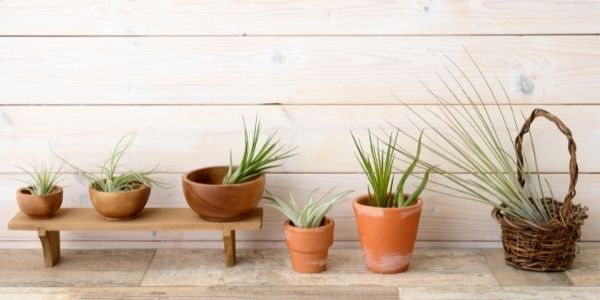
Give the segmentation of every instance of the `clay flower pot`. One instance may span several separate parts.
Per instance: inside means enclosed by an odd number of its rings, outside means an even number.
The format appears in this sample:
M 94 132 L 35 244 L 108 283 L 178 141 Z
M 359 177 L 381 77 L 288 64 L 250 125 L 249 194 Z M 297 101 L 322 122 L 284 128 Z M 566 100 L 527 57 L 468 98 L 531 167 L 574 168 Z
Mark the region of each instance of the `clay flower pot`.
M 23 213 L 29 216 L 29 217 L 43 219 L 53 216 L 60 207 L 63 199 L 63 191 L 62 187 L 55 186 L 52 193 L 40 196 L 34 195 L 26 188 L 21 188 L 17 190 L 16 197 L 18 205 Z
M 302 273 L 319 273 L 326 269 L 328 250 L 333 243 L 334 221 L 330 218 L 326 217 L 322 226 L 313 228 L 305 228 L 295 227 L 289 219 L 284 223 L 285 235 L 285 241 L 290 254 L 293 270 Z
M 364 195 L 356 199 L 352 204 L 358 229 L 359 237 L 365 263 L 369 271 L 383 274 L 403 272 L 408 269 L 416 239 L 423 201 L 419 197 L 415 204 L 409 207 L 389 208 L 383 208 L 370 206 L 368 200 L 369 195 Z
M 105 192 L 99 191 L 89 186 L 89 193 L 91 201 L 94 207 L 99 214 L 106 219 L 111 220 L 125 220 L 134 218 L 140 214 L 148 201 L 151 190 L 147 185 L 140 185 L 140 187 L 131 191 L 113 192 Z
M 228 167 L 224 166 L 211 167 L 194 170 L 183 175 L 182 182 L 184 194 L 188 205 L 201 217 L 209 221 L 226 222 L 244 219 L 249 216 L 256 207 L 262 198 L 265 187 L 265 174 L 261 175 L 254 179 L 243 183 L 222 185 L 222 181 L 228 171 Z

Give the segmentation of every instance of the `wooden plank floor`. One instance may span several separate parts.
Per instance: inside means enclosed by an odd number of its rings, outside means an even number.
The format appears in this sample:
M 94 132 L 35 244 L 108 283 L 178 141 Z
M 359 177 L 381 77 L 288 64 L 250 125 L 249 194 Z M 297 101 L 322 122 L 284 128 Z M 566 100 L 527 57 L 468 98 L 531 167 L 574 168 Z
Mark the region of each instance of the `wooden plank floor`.
M 221 250 L 193 249 L 122 250 L 64 250 L 61 260 L 53 269 L 43 268 L 41 250 L 0 250 L 0 298 L 82 299 L 99 298 L 109 299 L 200 298 L 319 299 L 520 299 L 596 299 L 600 292 L 600 246 L 584 247 L 573 268 L 565 273 L 541 273 L 520 271 L 504 265 L 501 249 L 416 249 L 409 272 L 393 275 L 380 275 L 366 272 L 359 249 L 331 249 L 327 272 L 311 275 L 298 274 L 291 271 L 287 251 L 283 249 L 239 250 L 239 264 L 233 268 L 223 268 Z

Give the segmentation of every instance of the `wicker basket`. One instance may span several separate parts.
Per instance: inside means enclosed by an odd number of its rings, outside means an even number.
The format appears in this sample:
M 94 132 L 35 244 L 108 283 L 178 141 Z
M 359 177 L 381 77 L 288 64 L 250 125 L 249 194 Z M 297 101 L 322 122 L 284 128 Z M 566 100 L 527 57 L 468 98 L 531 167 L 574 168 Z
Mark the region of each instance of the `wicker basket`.
M 525 122 L 515 141 L 516 146 L 518 174 L 520 183 L 523 187 L 525 182 L 521 172 L 523 163 L 522 144 L 523 136 L 529 131 L 531 123 L 538 117 L 543 117 L 555 123 L 560 131 L 568 138 L 568 149 L 571 157 L 569 166 L 570 178 L 570 184 L 567 194 L 562 202 L 546 197 L 547 204 L 555 208 L 556 217 L 546 224 L 538 224 L 525 220 L 516 220 L 504 214 L 498 209 L 493 209 L 492 214 L 501 225 L 503 247 L 505 251 L 505 259 L 507 264 L 522 269 L 538 271 L 564 271 L 571 265 L 578 251 L 576 244 L 581 234 L 581 227 L 587 217 L 587 208 L 579 205 L 573 205 L 572 200 L 576 193 L 575 188 L 578 176 L 578 166 L 576 160 L 576 146 L 570 130 L 557 117 L 542 109 L 535 109 Z

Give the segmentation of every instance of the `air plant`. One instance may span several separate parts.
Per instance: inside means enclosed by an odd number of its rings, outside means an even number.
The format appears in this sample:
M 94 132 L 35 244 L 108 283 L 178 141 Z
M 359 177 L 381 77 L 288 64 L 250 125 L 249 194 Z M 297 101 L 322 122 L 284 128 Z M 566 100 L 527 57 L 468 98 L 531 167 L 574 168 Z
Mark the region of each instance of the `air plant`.
M 246 182 L 260 175 L 270 169 L 280 166 L 279 161 L 296 155 L 292 152 L 296 149 L 284 150 L 284 145 L 280 145 L 280 139 L 274 140 L 275 133 L 271 134 L 259 147 L 259 142 L 262 124 L 256 117 L 252 138 L 250 137 L 244 119 L 244 129 L 245 143 L 244 150 L 241 161 L 237 167 L 234 167 L 231 151 L 230 152 L 230 163 L 228 171 L 222 182 L 224 184 L 234 184 Z
M 295 227 L 306 228 L 312 228 L 321 226 L 324 218 L 334 205 L 342 200 L 353 191 L 348 191 L 332 194 L 333 190 L 326 193 L 319 197 L 316 196 L 318 189 L 314 189 L 310 194 L 306 203 L 303 207 L 300 207 L 294 197 L 290 192 L 288 201 L 286 201 L 268 191 L 264 197 L 269 202 L 268 206 L 272 207 L 278 210 L 290 219 Z
M 98 175 L 84 170 L 76 166 L 60 156 L 53 151 L 54 155 L 71 167 L 80 175 L 86 178 L 89 182 L 92 188 L 104 192 L 119 192 L 135 190 L 143 185 L 150 187 L 154 185 L 162 186 L 163 184 L 149 177 L 157 171 L 158 165 L 152 169 L 143 171 L 127 170 L 119 173 L 120 166 L 120 162 L 124 154 L 131 146 L 135 140 L 136 134 L 132 132 L 128 132 L 119 141 L 113 150 L 109 158 L 105 160 L 99 165 L 100 171 Z
M 440 189 L 429 190 L 454 197 L 481 202 L 497 208 L 503 213 L 516 219 L 525 220 L 540 224 L 546 223 L 556 216 L 557 212 L 552 201 L 547 201 L 539 171 L 533 138 L 529 132 L 533 157 L 533 163 L 524 157 L 523 168 L 519 169 L 515 158 L 516 145 L 513 141 L 513 133 L 519 131 L 516 120 L 516 115 L 504 86 L 497 80 L 508 102 L 509 113 L 504 113 L 492 87 L 471 55 L 467 52 L 469 58 L 485 83 L 495 105 L 488 107 L 483 99 L 483 95 L 461 68 L 451 58 L 447 57 L 453 66 L 454 71 L 446 67 L 448 77 L 438 76 L 442 84 L 457 103 L 453 105 L 432 90 L 421 81 L 428 92 L 438 100 L 441 113 L 430 110 L 432 117 L 426 117 L 407 105 L 408 109 L 433 132 L 422 146 L 464 175 L 458 175 L 446 169 L 422 160 L 418 161 L 421 168 L 432 169 L 451 182 L 430 181 Z M 414 159 L 415 155 L 396 145 L 395 151 L 408 159 Z M 491 114 L 495 109 L 502 122 L 500 128 L 495 128 Z M 433 120 L 441 121 L 451 132 L 444 132 L 432 125 Z M 535 178 L 532 183 L 529 179 L 524 186 L 520 184 L 519 175 L 523 178 Z M 396 127 L 403 134 L 415 140 L 417 137 L 400 128 Z M 547 181 L 545 183 L 553 197 L 551 189 Z M 504 146 L 506 142 L 511 142 L 511 147 Z M 414 121 L 414 126 L 421 129 Z
M 29 191 L 32 195 L 41 196 L 45 195 L 50 194 L 54 191 L 61 176 L 60 172 L 60 168 L 55 168 L 36 161 L 32 161 L 28 163 L 28 168 L 23 167 L 19 167 L 22 171 L 28 175 L 29 180 L 23 181 L 28 185 L 25 189 Z
M 408 178 L 412 173 L 418 163 L 421 150 L 421 138 L 418 139 L 417 151 L 413 158 L 412 162 L 404 172 L 394 191 L 394 178 L 393 169 L 395 161 L 395 149 L 398 137 L 398 131 L 395 135 L 390 134 L 388 140 L 382 144 L 378 138 L 374 140 L 369 130 L 369 149 L 365 150 L 359 140 L 352 133 L 352 137 L 357 151 L 356 156 L 361 166 L 369 181 L 370 185 L 368 189 L 370 205 L 378 207 L 399 207 L 412 206 L 427 184 L 429 176 L 432 168 L 428 168 L 425 172 L 421 182 L 417 188 L 405 198 L 404 193 L 404 187 Z

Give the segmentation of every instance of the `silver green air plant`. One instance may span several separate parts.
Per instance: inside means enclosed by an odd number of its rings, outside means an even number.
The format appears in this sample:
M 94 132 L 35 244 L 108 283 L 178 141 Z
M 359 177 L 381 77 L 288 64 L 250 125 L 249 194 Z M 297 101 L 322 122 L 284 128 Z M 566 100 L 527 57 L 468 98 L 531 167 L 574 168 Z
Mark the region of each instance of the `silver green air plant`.
M 110 157 L 99 164 L 99 173 L 97 174 L 84 170 L 71 163 L 57 154 L 53 150 L 52 153 L 76 171 L 78 175 L 85 177 L 89 182 L 92 188 L 102 192 L 118 192 L 129 191 L 137 189 L 144 185 L 150 187 L 154 185 L 161 186 L 165 185 L 151 178 L 151 175 L 157 172 L 158 165 L 151 169 L 143 171 L 127 170 L 120 172 L 120 163 L 125 153 L 132 145 L 136 136 L 134 132 L 129 132 L 122 137 L 112 151 Z
M 244 119 L 244 150 L 241 161 L 237 167 L 234 166 L 231 151 L 230 152 L 230 163 L 229 168 L 222 182 L 224 184 L 236 184 L 245 182 L 253 179 L 270 169 L 280 166 L 280 161 L 295 155 L 293 152 L 295 148 L 287 150 L 281 143 L 280 139 L 275 139 L 275 132 L 271 134 L 268 138 L 259 145 L 259 142 L 262 126 L 261 122 L 256 118 L 253 132 L 250 138 Z
M 45 195 L 50 194 L 54 191 L 56 187 L 61 175 L 60 168 L 54 168 L 34 160 L 29 162 L 27 168 L 23 167 L 18 167 L 30 178 L 27 180 L 22 180 L 28 185 L 25 189 L 29 191 L 32 195 L 41 196 Z
M 290 192 L 288 201 L 284 200 L 268 191 L 266 193 L 267 195 L 263 198 L 268 201 L 267 205 L 278 210 L 291 220 L 291 221 L 295 227 L 306 228 L 312 228 L 321 226 L 324 218 L 334 205 L 344 199 L 344 197 L 351 193 L 353 191 L 346 191 L 333 194 L 333 190 L 326 193 L 319 197 L 316 196 L 318 189 L 315 189 L 310 193 L 305 205 L 301 208 L 294 197 Z
M 422 146 L 447 165 L 443 167 L 435 166 L 430 162 L 419 160 L 419 167 L 433 170 L 447 181 L 430 180 L 436 188 L 427 190 L 460 199 L 466 199 L 484 203 L 499 209 L 502 213 L 518 220 L 526 220 L 540 224 L 546 223 L 558 215 L 553 202 L 546 201 L 547 195 L 540 175 L 533 137 L 529 132 L 533 161 L 525 156 L 523 166 L 519 171 L 515 157 L 516 146 L 513 139 L 519 129 L 515 112 L 505 89 L 500 80 L 496 78 L 508 105 L 503 109 L 497 96 L 488 80 L 470 54 L 466 53 L 485 85 L 485 91 L 480 91 L 457 63 L 446 55 L 451 67 L 446 66 L 446 77 L 436 73 L 443 86 L 455 103 L 451 103 L 421 81 L 426 90 L 439 101 L 438 110 L 428 109 L 426 114 L 405 105 L 417 119 L 412 122 L 416 129 L 429 128 L 430 135 L 426 135 Z M 414 155 L 400 145 L 393 148 L 406 159 L 415 159 Z M 417 136 L 396 126 L 401 133 L 416 141 Z M 488 93 L 494 103 L 485 103 L 484 98 Z M 522 177 L 527 179 L 524 186 L 520 184 L 518 171 Z M 440 129 L 434 122 L 441 122 L 447 130 Z M 552 191 L 546 179 L 544 180 L 553 199 Z M 493 125 L 497 120 L 500 125 Z
M 394 190 L 394 179 L 395 149 L 398 137 L 398 132 L 389 135 L 389 140 L 382 142 L 376 138 L 374 139 L 369 130 L 369 146 L 366 150 L 358 139 L 352 133 L 352 137 L 357 151 L 356 156 L 361 166 L 369 181 L 368 192 L 370 205 L 377 207 L 404 207 L 413 205 L 416 200 L 422 192 L 427 184 L 429 175 L 432 169 L 431 167 L 426 170 L 420 184 L 412 193 L 405 197 L 405 185 L 409 177 L 413 172 L 418 163 L 421 150 L 421 138 L 418 139 L 417 151 L 408 167 L 403 173 Z

